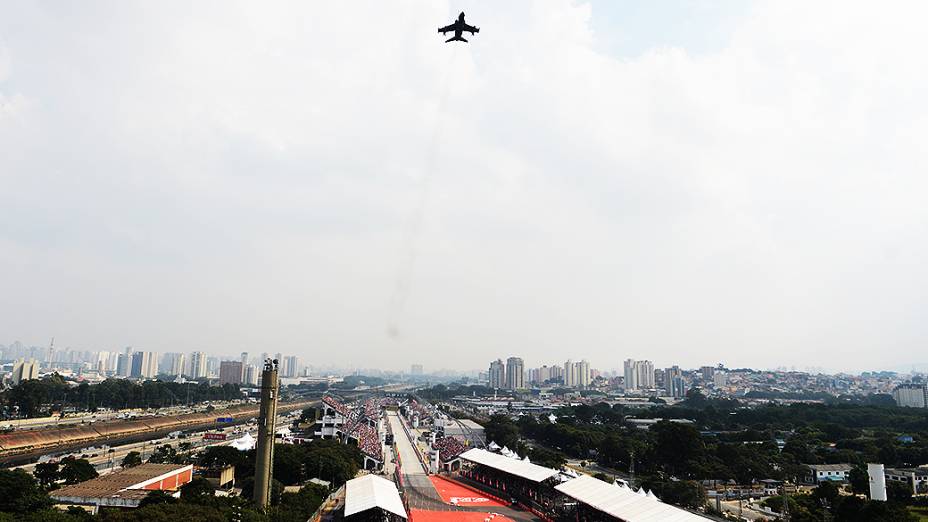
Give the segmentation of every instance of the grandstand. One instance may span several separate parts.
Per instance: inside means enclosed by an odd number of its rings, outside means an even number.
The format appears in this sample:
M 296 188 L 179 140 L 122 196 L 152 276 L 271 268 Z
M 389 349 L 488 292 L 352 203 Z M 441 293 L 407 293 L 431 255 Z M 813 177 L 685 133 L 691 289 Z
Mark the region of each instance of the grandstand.
M 382 412 L 386 402 L 384 399 L 372 398 L 362 401 L 347 403 L 331 395 L 327 395 L 322 398 L 323 410 L 322 420 L 319 424 L 315 436 L 322 438 L 332 438 L 340 440 L 344 443 L 357 445 L 364 458 L 364 469 L 373 470 L 381 469 L 384 462 L 383 449 L 381 441 L 381 434 L 383 430 Z
M 452 476 L 457 480 L 487 493 L 492 496 L 517 503 L 545 520 L 557 520 L 643 522 L 683 522 L 707 520 L 700 515 L 661 502 L 652 492 L 632 489 L 626 486 L 608 483 L 590 476 L 561 471 L 537 465 L 523 459 L 475 448 L 459 454 L 460 467 Z

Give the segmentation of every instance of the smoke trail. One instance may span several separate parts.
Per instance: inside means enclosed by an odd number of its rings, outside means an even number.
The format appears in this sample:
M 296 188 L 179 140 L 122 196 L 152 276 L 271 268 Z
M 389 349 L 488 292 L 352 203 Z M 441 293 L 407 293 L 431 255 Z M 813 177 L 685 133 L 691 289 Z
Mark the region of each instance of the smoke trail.
M 442 132 L 444 128 L 444 110 L 450 91 L 450 79 L 455 67 L 458 46 L 454 45 L 451 51 L 451 57 L 440 84 L 440 94 L 435 113 L 436 121 L 427 148 L 419 196 L 407 223 L 401 244 L 400 258 L 394 287 L 390 298 L 387 334 L 393 341 L 401 338 L 398 322 L 405 308 L 409 296 L 417 258 L 421 232 L 431 192 Z

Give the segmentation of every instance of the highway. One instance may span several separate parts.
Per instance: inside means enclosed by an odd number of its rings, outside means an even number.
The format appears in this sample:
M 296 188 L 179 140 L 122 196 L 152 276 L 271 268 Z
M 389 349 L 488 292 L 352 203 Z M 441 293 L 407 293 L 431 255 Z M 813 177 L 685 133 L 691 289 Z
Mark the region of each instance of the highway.
M 191 443 L 190 453 L 199 453 L 208 447 L 230 444 L 234 440 L 250 432 L 255 438 L 257 434 L 257 428 L 248 426 L 233 426 L 227 425 L 220 429 L 199 430 L 194 432 L 186 433 L 186 437 L 173 439 L 164 437 L 158 437 L 148 440 L 111 447 L 96 447 L 92 453 L 95 457 L 88 456 L 87 460 L 102 474 L 119 468 L 123 458 L 130 452 L 135 451 L 140 453 L 143 461 L 150 457 L 156 447 L 168 444 L 177 450 L 182 443 Z M 227 434 L 227 440 L 204 440 L 203 436 L 206 431 L 216 433 L 220 432 Z M 287 415 L 280 415 L 277 419 L 278 428 L 288 426 L 291 420 Z M 21 469 L 29 473 L 33 472 L 37 463 L 30 463 L 12 468 Z M 80 452 L 64 452 L 60 457 L 71 455 L 81 457 Z M 53 451 L 48 455 L 54 455 Z

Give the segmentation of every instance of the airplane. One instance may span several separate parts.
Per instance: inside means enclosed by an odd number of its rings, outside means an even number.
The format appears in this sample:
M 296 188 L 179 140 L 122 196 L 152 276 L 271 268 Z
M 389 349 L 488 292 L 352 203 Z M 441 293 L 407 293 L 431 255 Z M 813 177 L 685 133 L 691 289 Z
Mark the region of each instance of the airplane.
M 474 34 L 479 32 L 479 28 L 466 24 L 465 20 L 465 13 L 461 12 L 456 21 L 452 24 L 438 29 L 438 32 L 444 34 L 450 31 L 454 31 L 455 36 L 447 40 L 446 43 L 454 41 L 468 42 L 469 41 L 461 37 L 462 32 L 468 32 Z

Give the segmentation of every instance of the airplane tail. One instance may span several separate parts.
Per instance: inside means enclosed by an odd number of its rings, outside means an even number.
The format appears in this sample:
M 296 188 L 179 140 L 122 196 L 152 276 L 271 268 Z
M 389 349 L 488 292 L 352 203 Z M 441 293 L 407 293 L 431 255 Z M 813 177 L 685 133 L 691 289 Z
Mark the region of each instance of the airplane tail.
M 469 41 L 460 36 L 455 36 L 445 41 L 445 43 L 451 42 L 454 41 L 468 42 Z

